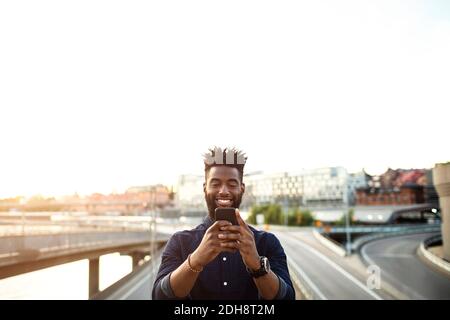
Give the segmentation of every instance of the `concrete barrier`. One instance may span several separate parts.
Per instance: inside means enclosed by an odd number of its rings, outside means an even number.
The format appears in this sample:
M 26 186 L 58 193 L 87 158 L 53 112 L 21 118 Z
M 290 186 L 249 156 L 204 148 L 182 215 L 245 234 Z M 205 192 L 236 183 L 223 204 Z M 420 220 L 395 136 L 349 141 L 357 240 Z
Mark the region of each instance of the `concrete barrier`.
M 343 257 L 347 255 L 346 250 L 333 241 L 324 236 L 315 229 L 312 231 L 315 238 L 323 245 L 333 252 Z
M 420 258 L 433 267 L 450 277 L 450 263 L 439 257 L 434 254 L 427 249 L 432 244 L 442 240 L 441 234 L 437 236 L 433 236 L 423 241 L 420 245 L 418 249 L 418 254 Z

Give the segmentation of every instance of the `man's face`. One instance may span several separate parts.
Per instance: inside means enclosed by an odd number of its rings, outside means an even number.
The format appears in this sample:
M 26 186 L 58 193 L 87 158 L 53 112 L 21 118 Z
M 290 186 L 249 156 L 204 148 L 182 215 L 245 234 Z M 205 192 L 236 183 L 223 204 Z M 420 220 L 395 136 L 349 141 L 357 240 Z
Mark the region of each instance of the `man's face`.
M 239 172 L 237 168 L 222 166 L 213 166 L 210 170 L 207 176 L 207 180 L 204 184 L 205 199 L 208 207 L 209 215 L 213 218 L 216 207 L 230 207 L 239 208 L 245 188 L 244 184 L 240 182 Z

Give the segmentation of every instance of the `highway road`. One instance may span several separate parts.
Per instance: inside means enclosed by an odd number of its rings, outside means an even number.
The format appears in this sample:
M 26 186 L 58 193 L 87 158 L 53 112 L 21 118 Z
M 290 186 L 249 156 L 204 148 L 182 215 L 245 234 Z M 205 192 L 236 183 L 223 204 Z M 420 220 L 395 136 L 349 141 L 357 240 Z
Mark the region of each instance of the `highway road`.
M 280 241 L 288 257 L 290 273 L 301 279 L 313 293 L 315 299 L 332 300 L 373 300 L 390 299 L 394 298 L 382 290 L 370 289 L 366 286 L 365 280 L 366 275 L 356 272 L 346 264 L 346 258 L 339 257 L 322 246 L 314 237 L 311 231 L 303 231 L 295 230 L 289 231 L 279 230 L 272 231 Z M 432 234 L 422 234 L 394 237 L 371 242 L 362 247 L 361 253 L 368 263 L 377 264 L 381 269 L 381 281 L 386 281 L 409 298 L 418 299 L 450 299 L 450 279 L 431 269 L 417 257 L 416 250 L 421 241 Z M 157 267 L 152 269 L 150 264 L 146 266 L 127 282 L 118 290 L 108 297 L 108 299 L 151 299 L 151 290 L 156 272 L 160 261 L 156 259 Z
M 314 290 L 314 296 L 318 299 L 334 299 L 338 300 L 345 299 L 350 299 L 355 300 L 360 299 L 371 300 L 384 298 L 375 290 L 373 291 L 368 289 L 363 282 L 319 250 L 308 244 L 310 240 L 315 240 L 310 232 L 297 232 L 279 231 L 274 233 L 280 240 L 285 250 L 289 260 L 290 266 L 290 272 L 294 273 L 304 281 L 308 281 L 308 286 Z M 117 292 L 107 298 L 109 299 L 149 299 L 150 288 L 153 284 L 154 274 L 149 266 L 141 271 L 137 276 L 130 281 L 126 282 L 125 286 Z
M 381 269 L 381 281 L 387 281 L 407 298 L 414 299 L 450 299 L 450 279 L 426 265 L 417 255 L 417 249 L 423 240 L 433 235 L 432 233 L 391 237 L 370 242 L 361 248 L 361 256 L 367 263 L 378 265 Z
M 314 239 L 310 231 L 274 231 L 273 233 L 278 237 L 287 255 L 290 265 L 290 272 L 295 274 L 305 282 L 312 290 L 316 299 L 329 300 L 381 300 L 385 297 L 375 290 L 370 290 L 364 281 L 335 261 L 334 257 L 326 254 L 311 244 Z

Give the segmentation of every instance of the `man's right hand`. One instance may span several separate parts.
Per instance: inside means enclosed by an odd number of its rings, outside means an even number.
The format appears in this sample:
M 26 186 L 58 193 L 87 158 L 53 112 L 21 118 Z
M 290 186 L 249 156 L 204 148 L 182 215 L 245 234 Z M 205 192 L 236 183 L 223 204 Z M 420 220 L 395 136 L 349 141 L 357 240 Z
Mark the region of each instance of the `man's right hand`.
M 218 254 L 222 252 L 235 252 L 236 249 L 227 248 L 220 245 L 224 240 L 218 238 L 219 233 L 225 233 L 219 229 L 224 226 L 232 225 L 230 221 L 220 220 L 214 223 L 211 227 L 207 229 L 200 244 L 197 248 L 191 255 L 190 261 L 192 268 L 199 270 L 201 269 L 217 257 Z

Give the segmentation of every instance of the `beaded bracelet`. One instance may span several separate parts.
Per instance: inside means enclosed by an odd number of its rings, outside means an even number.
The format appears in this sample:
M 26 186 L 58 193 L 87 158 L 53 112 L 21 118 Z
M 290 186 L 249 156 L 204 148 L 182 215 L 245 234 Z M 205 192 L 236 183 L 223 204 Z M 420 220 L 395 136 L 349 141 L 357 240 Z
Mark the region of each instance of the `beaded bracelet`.
M 188 266 L 190 270 L 191 271 L 195 273 L 199 273 L 204 269 L 202 268 L 199 270 L 197 270 L 191 267 L 190 259 L 191 255 L 190 253 L 188 256 Z

